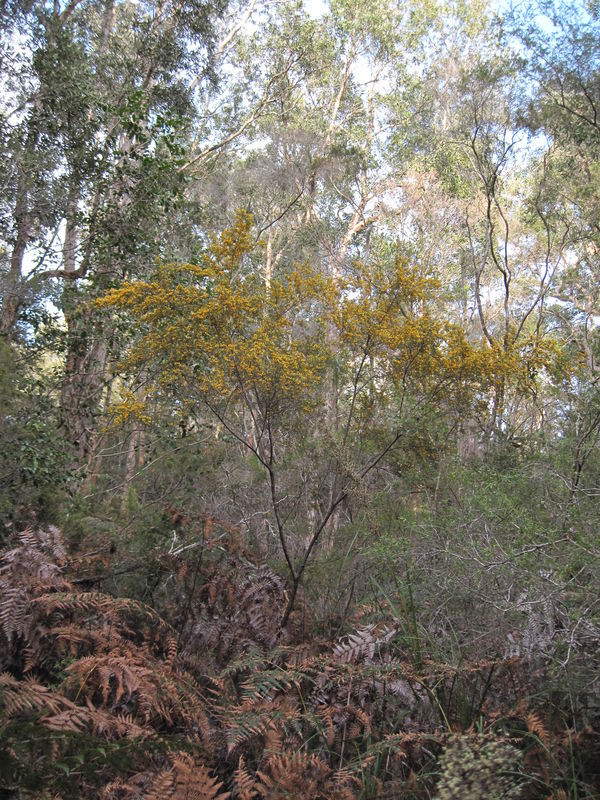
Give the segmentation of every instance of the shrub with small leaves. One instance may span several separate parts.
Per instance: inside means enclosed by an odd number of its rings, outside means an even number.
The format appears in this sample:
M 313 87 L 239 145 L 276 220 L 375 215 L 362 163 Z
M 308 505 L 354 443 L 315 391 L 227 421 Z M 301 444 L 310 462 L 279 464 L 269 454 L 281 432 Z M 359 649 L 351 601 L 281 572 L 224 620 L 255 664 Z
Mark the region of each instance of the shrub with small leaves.
M 496 737 L 482 736 L 477 737 L 457 736 L 446 747 L 440 759 L 441 773 L 437 788 L 436 800 L 480 800 L 485 797 L 489 800 L 508 800 L 521 797 L 521 787 L 519 779 L 521 752 L 507 741 Z

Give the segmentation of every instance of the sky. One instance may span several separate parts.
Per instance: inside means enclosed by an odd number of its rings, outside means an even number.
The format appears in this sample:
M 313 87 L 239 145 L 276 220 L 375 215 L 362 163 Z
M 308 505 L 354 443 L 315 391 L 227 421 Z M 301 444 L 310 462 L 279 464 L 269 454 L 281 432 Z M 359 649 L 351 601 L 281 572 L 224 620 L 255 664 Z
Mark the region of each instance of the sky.
M 307 13 L 313 18 L 318 18 L 323 15 L 327 8 L 327 3 L 323 0 L 304 0 L 304 6 Z

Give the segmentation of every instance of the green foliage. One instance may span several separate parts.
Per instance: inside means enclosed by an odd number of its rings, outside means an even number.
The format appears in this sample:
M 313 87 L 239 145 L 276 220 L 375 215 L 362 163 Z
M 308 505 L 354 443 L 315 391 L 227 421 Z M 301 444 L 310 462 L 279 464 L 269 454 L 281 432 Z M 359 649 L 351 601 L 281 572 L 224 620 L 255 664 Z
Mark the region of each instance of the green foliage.
M 74 476 L 69 464 L 69 453 L 59 432 L 55 406 L 47 391 L 47 381 L 51 380 L 51 372 L 36 374 L 37 370 L 22 362 L 22 351 L 16 351 L 4 340 L 0 338 L 0 488 L 0 525 L 2 529 L 14 517 L 25 511 L 25 518 L 31 512 L 45 522 L 53 522 L 58 518 L 61 500 Z
M 0 785 L 7 791 L 30 793 L 34 797 L 52 796 L 58 794 L 66 800 L 80 799 L 83 785 L 98 794 L 106 784 L 108 776 L 116 774 L 127 774 L 133 761 L 142 764 L 151 762 L 148 744 L 128 740 L 108 741 L 104 738 L 66 731 L 56 732 L 49 731 L 40 725 L 39 717 L 32 715 L 31 719 L 13 722 L 3 727 L 2 736 L 10 749 L 0 748 L 5 757 L 0 756 Z M 32 757 L 36 758 L 32 765 Z

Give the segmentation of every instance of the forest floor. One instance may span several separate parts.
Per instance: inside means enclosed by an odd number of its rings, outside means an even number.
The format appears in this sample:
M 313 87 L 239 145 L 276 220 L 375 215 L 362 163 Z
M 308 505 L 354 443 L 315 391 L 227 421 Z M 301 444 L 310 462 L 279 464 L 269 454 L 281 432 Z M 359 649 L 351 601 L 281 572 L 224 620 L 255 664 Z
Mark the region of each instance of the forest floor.
M 576 729 L 561 708 L 566 698 L 540 693 L 540 686 L 552 686 L 552 664 L 542 658 L 496 658 L 448 663 L 432 658 L 411 628 L 411 619 L 365 605 L 356 607 L 339 637 L 318 628 L 303 597 L 284 630 L 279 625 L 287 597 L 285 582 L 267 566 L 255 563 L 232 534 L 220 535 L 183 556 L 165 555 L 146 565 L 146 600 L 116 595 L 103 589 L 113 573 L 141 567 L 119 564 L 110 548 L 69 551 L 58 528 L 27 528 L 15 533 L 0 559 L 0 798 L 101 798 L 111 800 L 162 798 L 308 798 L 336 800 L 355 798 L 532 798 L 561 800 L 600 797 L 600 730 L 591 724 Z

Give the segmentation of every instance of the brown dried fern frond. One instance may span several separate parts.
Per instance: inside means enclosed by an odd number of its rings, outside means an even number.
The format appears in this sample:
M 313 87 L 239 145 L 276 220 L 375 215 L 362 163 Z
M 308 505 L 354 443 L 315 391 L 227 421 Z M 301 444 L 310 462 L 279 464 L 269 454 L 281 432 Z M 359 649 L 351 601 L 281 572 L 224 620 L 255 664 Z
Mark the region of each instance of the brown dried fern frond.
M 134 716 L 140 725 L 150 725 L 157 728 L 179 726 L 191 731 L 200 732 L 204 742 L 209 742 L 213 729 L 206 712 L 204 701 L 191 676 L 181 675 L 171 670 L 168 665 L 154 660 L 145 652 L 123 643 L 118 655 L 112 653 L 101 656 L 87 656 L 67 666 L 67 685 L 72 696 L 76 699 L 85 698 L 96 706 L 114 712 L 125 711 Z
M 256 789 L 256 779 L 249 771 L 246 766 L 243 756 L 239 756 L 238 766 L 234 773 L 233 780 L 233 796 L 239 800 L 252 800 L 258 796 L 258 792 Z
M 119 739 L 124 737 L 145 738 L 152 732 L 123 716 L 116 716 L 95 707 L 90 703 L 85 706 L 80 706 L 51 688 L 41 685 L 30 679 L 19 680 L 8 674 L 1 674 L 0 679 L 0 704 L 4 706 L 2 716 L 7 720 L 30 715 L 40 715 L 40 723 L 51 730 L 90 733 L 111 740 Z
M 531 712 L 526 715 L 524 719 L 528 732 L 534 734 L 540 741 L 546 750 L 550 750 L 551 740 L 551 734 L 549 729 L 537 712 Z
M 176 788 L 173 796 L 174 800 L 227 800 L 231 797 L 231 793 L 227 791 L 221 791 L 224 783 L 213 776 L 208 768 L 201 762 L 186 754 L 180 754 L 173 759 L 176 778 Z
M 231 796 L 230 792 L 221 792 L 223 783 L 214 777 L 206 766 L 200 761 L 185 753 L 176 753 L 169 757 L 170 764 L 152 777 L 141 796 L 142 800 L 228 800 Z
M 409 731 L 390 734 L 369 747 L 368 754 L 372 756 L 392 756 L 400 760 L 408 770 L 417 770 L 428 760 L 433 761 L 436 752 L 451 739 L 452 733 L 430 733 L 423 731 Z
M 256 650 L 266 652 L 274 648 L 280 641 L 281 637 L 289 638 L 289 632 L 282 632 L 280 623 L 286 606 L 287 596 L 283 580 L 266 566 L 258 567 L 246 560 L 228 555 L 212 565 L 212 571 L 204 569 L 202 585 L 196 593 L 193 605 L 193 620 L 186 645 L 186 651 L 207 652 L 211 654 L 212 666 L 222 667 L 241 655 Z
M 76 682 L 75 694 L 77 698 L 82 696 L 91 700 L 95 698 L 99 705 L 112 709 L 130 702 L 134 694 L 140 692 L 149 672 L 147 668 L 136 662 L 135 654 L 130 652 L 120 656 L 111 654 L 103 656 L 89 656 L 79 660 L 68 667 L 68 672 L 71 676 L 70 683 L 72 688 Z M 145 696 L 149 687 L 145 687 Z
M 14 636 L 22 636 L 28 631 L 29 596 L 25 588 L 18 586 L 6 586 L 2 593 L 2 597 L 0 601 L 0 629 L 10 645 Z
M 301 752 L 278 754 L 270 757 L 265 768 L 257 772 L 257 776 L 260 780 L 256 787 L 260 796 L 272 800 L 278 800 L 291 797 L 318 797 L 319 783 L 323 784 L 332 772 L 326 763 L 317 756 Z
M 74 706 L 50 717 L 45 718 L 41 721 L 47 728 L 57 731 L 69 731 L 79 733 L 92 733 L 97 736 L 110 741 L 125 738 L 134 738 L 138 740 L 146 739 L 152 734 L 148 729 L 138 725 L 130 719 L 122 715 L 113 715 L 96 708 L 89 703 L 87 707 Z
M 92 615 L 95 621 L 105 617 L 127 637 L 145 639 L 150 642 L 156 642 L 163 645 L 164 651 L 169 652 L 171 640 L 177 637 L 177 632 L 150 607 L 130 598 L 116 597 L 100 592 L 76 592 L 69 586 L 69 591 L 53 593 L 37 597 L 33 603 L 47 616 L 59 613 L 65 615 Z
M 60 657 L 83 657 L 87 654 L 100 654 L 118 650 L 123 641 L 122 637 L 112 628 L 101 627 L 95 628 L 79 620 L 56 626 L 47 629 L 45 636 L 51 646 L 51 652 Z M 100 625 L 103 620 L 99 620 Z
M 256 773 L 259 780 L 255 787 L 260 797 L 270 800 L 283 800 L 283 798 L 326 798 L 328 800 L 353 800 L 356 796 L 353 790 L 360 785 L 355 776 L 344 770 L 334 772 L 320 756 L 300 752 L 271 755 L 263 769 Z
M 333 652 L 334 658 L 343 663 L 355 663 L 362 660 L 368 663 L 374 663 L 376 656 L 380 657 L 382 648 L 390 642 L 397 633 L 397 629 L 392 626 L 371 624 L 360 627 L 354 634 L 349 634 L 334 645 Z
M 32 606 L 33 600 L 41 594 L 70 589 L 70 584 L 62 576 L 62 566 L 64 559 L 64 550 L 58 530 L 53 528 L 48 531 L 37 529 L 28 529 L 18 534 L 17 546 L 0 551 L 0 669 L 10 667 L 23 670 L 24 651 L 27 651 L 27 668 L 36 662 L 36 657 L 40 647 L 41 632 L 37 616 Z
M 335 787 L 339 800 L 355 800 L 356 796 L 355 791 L 360 790 L 361 784 L 361 777 L 354 772 L 351 767 L 344 767 L 335 771 L 331 777 L 331 781 Z
M 336 726 L 334 722 L 334 708 L 331 706 L 325 706 L 325 707 L 317 709 L 317 714 L 322 723 L 323 723 L 322 734 L 328 747 L 331 748 L 334 746 L 336 739 Z
M 6 552 L 5 557 L 10 560 L 11 553 L 16 553 L 21 549 L 31 553 L 35 551 L 43 552 L 46 556 L 48 561 L 57 566 L 64 564 L 66 557 L 66 552 L 61 531 L 55 526 L 51 525 L 44 529 L 29 527 L 17 533 L 18 546 L 14 550 Z
M 38 683 L 32 679 L 18 680 L 8 673 L 3 673 L 0 677 L 0 700 L 4 707 L 6 716 L 10 718 L 32 712 L 48 712 L 56 715 L 65 709 L 71 709 L 73 705 L 70 700 L 55 692 L 51 689 Z
M 176 786 L 176 779 L 174 767 L 170 766 L 161 771 L 150 781 L 150 785 L 141 796 L 145 800 L 166 800 L 174 797 Z
M 243 701 L 241 705 L 232 705 L 222 711 L 220 715 L 230 754 L 242 747 L 246 747 L 259 740 L 265 750 L 280 752 L 284 744 L 290 745 L 294 741 L 298 746 L 302 743 L 297 741 L 302 722 L 302 715 L 297 696 L 289 695 L 282 695 L 275 698 L 255 702 L 249 699 Z

